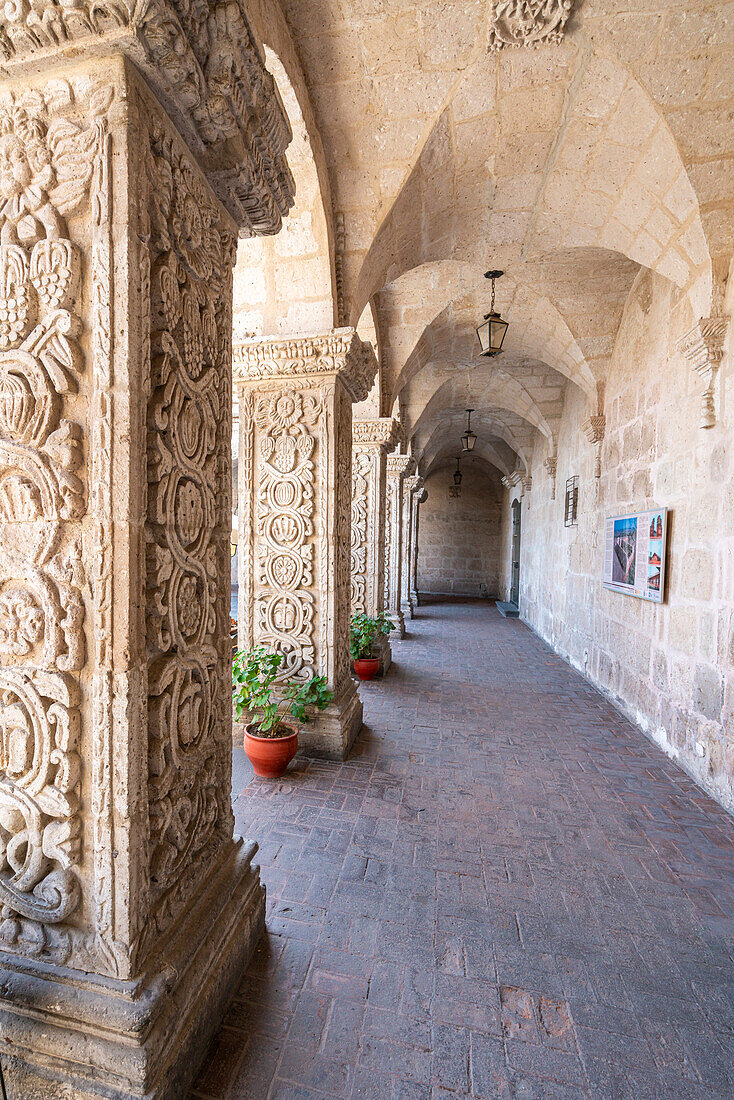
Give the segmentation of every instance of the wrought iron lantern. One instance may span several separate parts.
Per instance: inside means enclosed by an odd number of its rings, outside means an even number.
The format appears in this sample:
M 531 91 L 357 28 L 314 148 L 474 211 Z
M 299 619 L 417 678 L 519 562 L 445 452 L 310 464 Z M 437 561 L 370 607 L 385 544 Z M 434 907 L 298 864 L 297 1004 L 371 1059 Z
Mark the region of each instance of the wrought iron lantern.
M 503 270 L 491 270 L 485 273 L 485 277 L 492 280 L 492 290 L 490 312 L 484 316 L 484 323 L 478 327 L 476 331 L 480 343 L 482 356 L 493 357 L 501 352 L 508 325 L 495 310 L 495 280 L 503 275 Z
M 471 429 L 471 413 L 475 410 L 471 409 L 467 409 L 467 427 L 461 438 L 463 450 L 466 453 L 472 452 L 475 446 L 477 438 L 476 434 Z
M 457 456 L 456 460 L 457 462 L 457 468 L 453 475 L 454 486 L 460 486 L 462 482 L 463 476 L 460 469 L 460 456 Z

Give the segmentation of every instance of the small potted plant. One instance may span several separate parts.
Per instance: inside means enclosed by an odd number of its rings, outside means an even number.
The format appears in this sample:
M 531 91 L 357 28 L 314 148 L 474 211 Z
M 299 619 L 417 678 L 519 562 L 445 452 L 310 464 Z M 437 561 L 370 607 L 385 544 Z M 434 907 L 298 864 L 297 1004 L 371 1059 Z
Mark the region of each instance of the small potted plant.
M 353 616 L 350 623 L 350 654 L 353 659 L 355 671 L 360 680 L 370 680 L 375 677 L 379 669 L 379 656 L 374 654 L 374 647 L 377 637 L 387 635 L 389 631 L 394 629 L 394 625 L 383 611 L 376 617 L 371 617 L 365 614 L 358 614 Z
M 263 646 L 256 646 L 249 652 L 237 651 L 233 661 L 233 699 L 237 720 L 245 711 L 249 713 L 250 721 L 245 730 L 244 749 L 254 768 L 255 775 L 274 779 L 283 775 L 298 746 L 298 723 L 305 723 L 310 720 L 309 710 L 323 710 L 333 699 L 334 693 L 327 688 L 326 677 L 313 675 L 308 681 L 277 685 L 276 680 L 283 661 L 283 655 L 269 651 Z

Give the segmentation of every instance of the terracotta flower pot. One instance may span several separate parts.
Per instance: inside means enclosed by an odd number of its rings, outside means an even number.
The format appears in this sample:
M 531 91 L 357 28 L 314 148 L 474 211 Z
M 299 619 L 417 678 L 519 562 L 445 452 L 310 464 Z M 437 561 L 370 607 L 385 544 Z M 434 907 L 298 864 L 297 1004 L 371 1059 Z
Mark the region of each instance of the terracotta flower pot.
M 246 725 L 244 740 L 244 749 L 248 758 L 252 764 L 256 775 L 266 778 L 278 778 L 284 774 L 289 763 L 296 753 L 298 745 L 298 733 L 293 727 L 287 726 L 294 731 L 289 735 L 277 737 L 262 737 L 252 732 L 254 724 Z
M 379 658 L 361 658 L 354 660 L 354 669 L 359 679 L 364 681 L 374 679 L 379 670 Z

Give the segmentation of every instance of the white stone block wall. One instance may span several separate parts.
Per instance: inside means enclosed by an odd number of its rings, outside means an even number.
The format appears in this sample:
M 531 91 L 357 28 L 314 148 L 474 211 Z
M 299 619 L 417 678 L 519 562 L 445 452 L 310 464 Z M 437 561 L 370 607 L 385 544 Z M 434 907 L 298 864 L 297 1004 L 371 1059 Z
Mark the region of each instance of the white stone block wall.
M 427 500 L 421 505 L 418 562 L 418 591 L 423 594 L 446 594 L 468 596 L 496 596 L 499 591 L 499 569 L 501 502 L 499 481 L 492 481 L 480 468 L 466 464 L 459 499 L 449 497 L 449 486 L 453 484 L 453 466 L 440 468 L 426 479 Z
M 551 500 L 550 481 L 544 474 L 542 447 L 536 450 L 531 491 L 523 496 L 521 571 L 521 615 L 544 639 L 613 698 L 627 714 L 723 804 L 734 807 L 734 374 L 729 349 L 719 370 L 716 426 L 704 431 L 699 426 L 703 384 L 675 347 L 695 319 L 667 281 L 642 271 L 629 297 L 612 356 L 606 390 L 606 434 L 602 448 L 601 479 L 594 478 L 594 450 L 581 431 L 589 406 L 580 391 L 568 390 L 559 433 L 556 500 Z M 669 508 L 668 564 L 665 602 L 660 606 L 602 588 L 603 533 L 605 516 L 654 507 Z M 576 473 L 580 478 L 579 526 L 564 528 L 564 483 Z M 503 520 L 503 585 L 509 585 L 510 493 L 506 493 Z

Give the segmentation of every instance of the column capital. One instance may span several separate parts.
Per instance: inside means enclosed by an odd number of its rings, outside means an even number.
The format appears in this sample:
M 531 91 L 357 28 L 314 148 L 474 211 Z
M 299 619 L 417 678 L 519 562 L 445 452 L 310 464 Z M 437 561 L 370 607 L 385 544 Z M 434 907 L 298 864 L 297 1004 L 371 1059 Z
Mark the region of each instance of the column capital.
M 424 483 L 423 478 L 417 475 L 406 476 L 403 483 L 405 487 L 411 494 L 418 493 L 423 489 Z
M 274 81 L 265 66 L 264 55 L 249 26 L 242 0 L 204 0 L 198 5 L 185 5 L 182 0 L 151 0 L 143 4 L 126 0 L 100 5 L 93 0 L 58 3 L 47 2 L 6 4 L 0 17 L 0 79 L 13 78 L 85 60 L 115 52 L 128 56 L 142 73 L 178 129 L 219 198 L 244 236 L 276 233 L 294 202 L 295 184 L 284 155 L 293 135 Z
M 700 427 L 705 428 L 713 427 L 716 422 L 716 414 L 714 398 L 714 386 L 716 375 L 723 355 L 729 321 L 728 317 L 710 317 L 700 319 L 687 334 L 678 341 L 677 348 L 692 368 L 704 381 L 705 387 L 702 404 Z
M 353 420 L 353 446 L 379 446 L 388 449 L 394 447 L 398 440 L 400 425 L 396 419 L 390 417 L 358 419 Z
M 400 454 L 389 454 L 387 458 L 387 470 L 388 476 L 397 477 L 401 477 L 411 474 L 415 468 L 415 461 L 412 456 Z
M 233 348 L 233 376 L 235 385 L 242 386 L 272 380 L 299 380 L 338 375 L 354 403 L 366 399 L 379 367 L 371 344 L 361 341 L 354 328 L 341 328 L 325 334 L 287 339 L 273 339 L 246 341 Z

